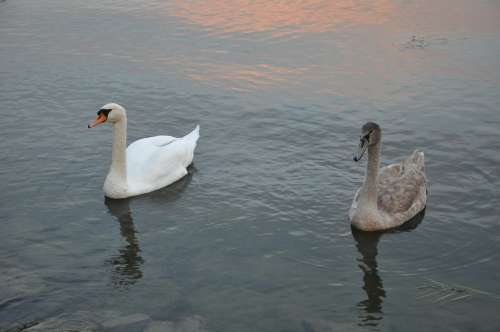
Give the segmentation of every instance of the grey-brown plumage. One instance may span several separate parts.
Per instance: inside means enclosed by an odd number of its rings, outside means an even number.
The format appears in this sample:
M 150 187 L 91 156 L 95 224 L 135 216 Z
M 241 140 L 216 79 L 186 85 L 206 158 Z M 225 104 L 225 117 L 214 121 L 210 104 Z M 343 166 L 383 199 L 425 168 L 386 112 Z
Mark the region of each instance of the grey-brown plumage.
M 397 227 L 409 220 L 425 208 L 427 196 L 423 153 L 415 150 L 410 157 L 399 163 L 386 166 L 379 170 L 379 165 L 381 134 L 381 129 L 376 123 L 370 122 L 362 127 L 358 154 L 354 158 L 355 162 L 360 160 L 366 150 L 368 153 L 368 160 L 366 174 L 363 184 L 356 193 L 349 213 L 349 217 L 354 227 L 367 231 L 383 230 Z

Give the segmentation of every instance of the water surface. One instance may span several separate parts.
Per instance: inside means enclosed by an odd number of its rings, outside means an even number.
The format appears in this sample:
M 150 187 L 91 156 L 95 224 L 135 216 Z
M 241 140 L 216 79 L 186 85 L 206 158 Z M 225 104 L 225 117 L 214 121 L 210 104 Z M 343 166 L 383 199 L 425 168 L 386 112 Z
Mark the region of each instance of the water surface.
M 221 0 L 173 1 L 117 1 L 7 0 L 0 3 L 0 124 L 2 156 L 0 206 L 0 330 L 6 330 L 53 319 L 65 327 L 75 316 L 84 324 L 142 312 L 157 321 L 177 322 L 197 316 L 208 331 L 423 331 L 494 331 L 500 329 L 500 227 L 499 223 L 500 149 L 500 5 L 495 1 L 404 1 L 400 0 L 274 1 Z M 383 164 L 398 161 L 417 147 L 425 152 L 430 194 L 426 213 L 405 231 L 385 234 L 352 233 L 346 216 L 353 194 L 362 181 L 364 165 L 351 162 L 362 123 L 376 120 L 383 128 Z M 127 107 L 129 118 L 129 140 L 160 134 L 183 135 L 200 123 L 202 134 L 190 174 L 178 183 L 154 193 L 122 201 L 104 200 L 101 188 L 111 157 L 111 131 L 106 125 L 88 131 L 86 125 L 99 107 L 112 100 Z

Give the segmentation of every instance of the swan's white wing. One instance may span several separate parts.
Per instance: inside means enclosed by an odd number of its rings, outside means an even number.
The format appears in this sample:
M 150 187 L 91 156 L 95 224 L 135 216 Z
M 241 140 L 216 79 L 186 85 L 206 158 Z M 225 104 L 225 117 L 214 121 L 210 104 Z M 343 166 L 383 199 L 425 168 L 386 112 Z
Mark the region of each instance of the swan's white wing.
M 170 136 L 156 136 L 154 137 L 150 137 L 137 140 L 130 144 L 127 149 L 127 173 L 129 180 L 136 180 L 141 177 L 141 175 L 150 158 L 156 153 L 160 147 L 165 146 L 172 142 L 177 138 Z
M 149 137 L 140 139 L 130 144 L 127 149 L 127 153 L 135 154 L 140 152 L 145 148 L 147 149 L 151 147 L 159 147 L 167 145 L 177 138 L 170 136 L 155 136 L 153 137 Z
M 177 138 L 169 136 L 158 136 L 141 139 L 132 143 L 127 149 L 127 173 L 130 189 L 135 192 L 146 192 L 158 189 L 174 182 L 187 174 L 186 168 L 192 162 L 197 140 L 199 137 L 199 126 L 193 132 L 181 138 Z
M 150 137 L 141 139 L 134 142 L 130 145 L 130 147 L 135 146 L 140 146 L 143 144 L 150 144 L 154 146 L 161 147 L 166 145 L 177 139 L 176 137 L 168 136 L 153 136 L 155 137 Z
M 404 213 L 407 211 L 412 211 L 419 208 L 424 208 L 426 197 L 425 192 L 426 180 L 424 170 L 424 156 L 422 152 L 415 151 L 410 157 L 401 163 L 390 165 L 381 169 L 378 181 L 378 207 L 391 215 Z

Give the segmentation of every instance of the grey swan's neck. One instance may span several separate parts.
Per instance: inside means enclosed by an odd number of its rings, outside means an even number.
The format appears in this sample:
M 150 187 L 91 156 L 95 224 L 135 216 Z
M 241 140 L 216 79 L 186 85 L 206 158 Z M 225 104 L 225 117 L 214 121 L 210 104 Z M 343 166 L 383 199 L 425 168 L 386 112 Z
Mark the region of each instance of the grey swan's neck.
M 361 196 L 362 200 L 373 207 L 377 207 L 377 187 L 380 161 L 380 154 L 381 146 L 379 141 L 377 143 L 368 147 L 368 160 L 366 168 L 366 172 L 364 181 L 361 192 Z

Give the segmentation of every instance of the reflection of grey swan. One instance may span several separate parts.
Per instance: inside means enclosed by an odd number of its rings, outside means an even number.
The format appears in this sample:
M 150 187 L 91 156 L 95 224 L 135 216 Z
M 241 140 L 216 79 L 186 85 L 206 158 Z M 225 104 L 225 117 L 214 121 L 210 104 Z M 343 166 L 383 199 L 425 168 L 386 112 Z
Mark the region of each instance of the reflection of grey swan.
M 378 244 L 381 237 L 384 233 L 380 232 L 363 232 L 358 230 L 353 227 L 351 231 L 356 242 L 356 246 L 361 256 L 358 260 L 359 266 L 363 273 L 363 288 L 368 298 L 359 302 L 358 306 L 361 310 L 359 316 L 360 320 L 359 325 L 376 327 L 383 317 L 383 312 L 382 308 L 383 300 L 386 296 L 382 280 L 378 273 L 378 264 L 376 259 L 378 252 Z M 391 230 L 393 233 L 414 230 L 421 222 L 425 214 L 425 209 L 412 219 L 400 226 Z
M 383 299 L 386 295 L 382 281 L 378 274 L 378 266 L 376 258 L 378 251 L 378 243 L 382 233 L 375 232 L 375 233 L 360 232 L 354 229 L 353 230 L 353 236 L 357 243 L 356 246 L 361 255 L 361 257 L 357 259 L 359 263 L 359 266 L 363 272 L 363 288 L 368 298 L 358 303 L 358 307 L 362 310 L 360 313 L 360 320 L 359 324 L 365 326 L 377 326 L 380 320 L 382 320 L 382 307 Z
M 141 265 L 142 265 L 144 261 L 140 254 L 140 250 L 138 241 L 136 237 L 136 232 L 131 214 L 128 200 L 116 200 L 105 198 L 105 204 L 108 208 L 110 213 L 117 218 L 120 224 L 120 231 L 121 235 L 126 242 L 126 244 L 123 248 L 119 249 L 119 254 L 111 258 L 110 262 L 114 268 L 113 283 L 117 286 L 124 286 L 133 284 L 142 277 Z
M 364 183 L 356 193 L 349 213 L 349 217 L 353 226 L 361 230 L 368 231 L 384 230 L 400 226 L 412 218 L 425 208 L 427 196 L 426 185 L 426 178 L 424 172 L 424 153 L 415 150 L 410 157 L 399 163 L 390 165 L 382 168 L 379 175 L 379 165 L 381 138 L 381 129 L 376 123 L 368 122 L 362 128 L 358 153 L 354 158 L 355 162 L 360 160 L 366 150 L 368 150 L 368 161 Z
M 148 193 L 171 184 L 183 177 L 188 173 L 186 169 L 193 161 L 194 152 L 199 136 L 199 126 L 186 136 L 179 138 L 168 136 L 159 136 L 144 138 L 136 141 L 127 146 L 127 116 L 124 108 L 117 104 L 111 103 L 103 106 L 98 112 L 98 117 L 87 127 L 92 128 L 107 121 L 111 123 L 113 130 L 112 159 L 111 167 L 104 183 L 103 189 L 107 197 L 114 198 L 123 198 Z

